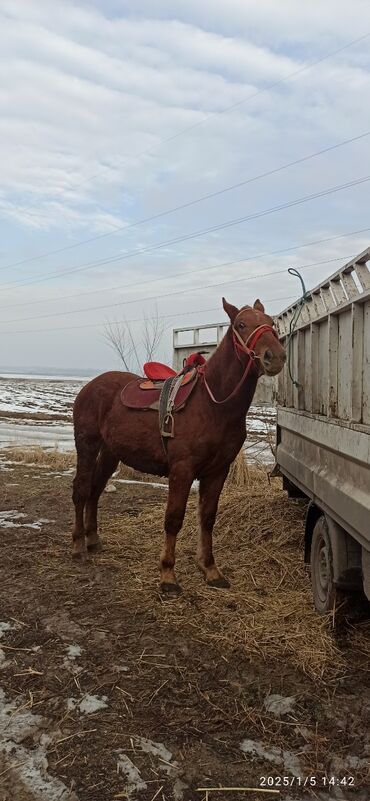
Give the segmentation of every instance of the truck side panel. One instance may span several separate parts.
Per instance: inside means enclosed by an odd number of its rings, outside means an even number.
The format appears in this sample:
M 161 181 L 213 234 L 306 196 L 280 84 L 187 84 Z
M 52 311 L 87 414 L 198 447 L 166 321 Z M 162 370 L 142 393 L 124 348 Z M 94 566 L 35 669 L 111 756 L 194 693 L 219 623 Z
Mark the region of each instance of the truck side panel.
M 365 550 L 370 550 L 370 269 L 370 247 L 312 291 L 301 312 L 296 329 L 289 339 L 290 322 L 294 317 L 296 306 L 288 308 L 277 318 L 279 332 L 289 351 L 289 360 L 294 381 L 290 379 L 288 367 L 278 376 L 278 430 L 276 462 L 282 474 L 313 500 L 324 511 L 360 543 Z
M 280 441 L 277 447 L 277 461 L 283 473 L 304 492 L 366 548 L 370 548 L 370 436 L 366 433 L 349 429 L 337 423 L 330 423 L 303 413 L 279 409 L 278 420 Z

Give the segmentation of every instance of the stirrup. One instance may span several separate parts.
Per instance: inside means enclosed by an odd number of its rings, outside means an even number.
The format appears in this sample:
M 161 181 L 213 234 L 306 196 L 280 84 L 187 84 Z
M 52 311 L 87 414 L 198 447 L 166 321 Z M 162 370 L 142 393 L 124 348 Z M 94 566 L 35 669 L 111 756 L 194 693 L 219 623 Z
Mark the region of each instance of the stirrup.
M 161 436 L 164 437 L 174 438 L 174 419 L 172 413 L 168 412 L 164 418 L 161 431 Z

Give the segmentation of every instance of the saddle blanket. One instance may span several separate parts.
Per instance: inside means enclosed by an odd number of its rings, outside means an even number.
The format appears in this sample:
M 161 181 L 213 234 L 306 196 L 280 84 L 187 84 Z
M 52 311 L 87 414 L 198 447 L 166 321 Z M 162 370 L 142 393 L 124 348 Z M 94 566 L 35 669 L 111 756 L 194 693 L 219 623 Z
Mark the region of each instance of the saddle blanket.
M 128 383 L 121 393 L 121 402 L 125 407 L 138 410 L 159 410 L 159 401 L 165 382 L 152 381 L 139 378 Z M 176 394 L 173 411 L 177 411 L 184 407 L 194 388 L 197 382 L 198 374 L 197 369 L 193 369 L 184 375 L 181 385 Z

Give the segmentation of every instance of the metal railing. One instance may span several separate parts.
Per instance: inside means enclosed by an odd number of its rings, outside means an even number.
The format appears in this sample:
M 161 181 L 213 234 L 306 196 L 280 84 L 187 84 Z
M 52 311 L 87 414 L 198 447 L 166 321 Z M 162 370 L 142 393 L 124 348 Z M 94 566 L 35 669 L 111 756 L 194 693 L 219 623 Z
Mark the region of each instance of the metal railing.
M 308 293 L 299 318 L 297 329 L 304 328 L 312 322 L 316 322 L 329 313 L 335 313 L 348 303 L 358 301 L 362 302 L 370 297 L 370 271 L 367 263 L 370 261 L 370 247 L 369 247 Z M 301 301 L 299 300 L 280 313 L 276 318 L 276 324 L 281 337 L 286 336 L 290 330 L 290 324 L 296 310 Z

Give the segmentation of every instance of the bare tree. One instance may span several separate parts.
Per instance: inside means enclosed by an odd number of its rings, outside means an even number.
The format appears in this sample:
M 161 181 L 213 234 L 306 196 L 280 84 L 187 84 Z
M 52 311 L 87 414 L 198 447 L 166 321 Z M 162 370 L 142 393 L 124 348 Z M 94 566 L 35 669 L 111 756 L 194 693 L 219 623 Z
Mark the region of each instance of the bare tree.
M 151 316 L 144 315 L 142 342 L 144 349 L 146 361 L 151 361 L 156 353 L 159 347 L 165 330 L 163 320 L 159 319 L 158 309 L 156 306 L 155 313 Z
M 161 343 L 165 328 L 163 321 L 159 317 L 158 309 L 156 308 L 152 315 L 145 315 L 143 319 L 143 324 L 139 336 L 135 338 L 133 332 L 132 328 L 129 322 L 107 322 L 105 327 L 104 338 L 108 344 L 119 357 L 128 372 L 135 371 L 141 372 L 142 368 L 142 360 L 139 355 L 142 353 L 145 361 L 152 361 Z
M 127 333 L 120 323 L 115 323 L 107 322 L 105 328 L 103 336 L 108 344 L 116 353 L 120 358 L 126 370 L 130 372 L 130 364 L 129 364 L 131 353 L 127 347 Z

